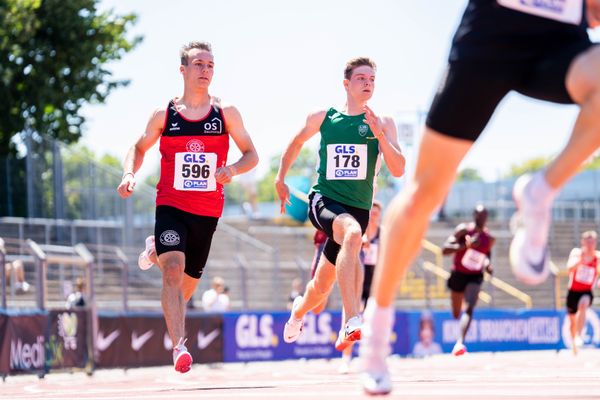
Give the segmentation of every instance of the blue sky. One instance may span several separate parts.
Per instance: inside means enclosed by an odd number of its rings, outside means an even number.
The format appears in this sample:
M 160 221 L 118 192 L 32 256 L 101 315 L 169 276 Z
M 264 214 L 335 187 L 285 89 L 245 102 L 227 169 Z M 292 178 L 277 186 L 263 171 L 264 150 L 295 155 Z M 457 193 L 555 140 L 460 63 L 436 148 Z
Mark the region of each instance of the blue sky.
M 344 63 L 353 56 L 370 56 L 379 65 L 375 93 L 370 105 L 377 113 L 390 115 L 401 121 L 414 121 L 418 112 L 427 109 L 446 62 L 450 42 L 467 0 L 375 0 L 371 1 L 339 0 L 306 0 L 299 2 L 268 0 L 184 0 L 167 3 L 155 0 L 105 0 L 100 4 L 103 9 L 113 8 L 117 13 L 134 12 L 140 17 L 132 33 L 144 35 L 144 42 L 134 51 L 110 66 L 116 79 L 132 79 L 129 87 L 115 91 L 104 105 L 88 106 L 83 110 L 88 119 L 84 142 L 100 154 L 109 153 L 123 159 L 128 149 L 142 132 L 153 109 L 166 106 L 169 99 L 182 93 L 178 54 L 181 45 L 192 40 L 205 40 L 212 43 L 215 57 L 215 73 L 211 93 L 236 106 L 240 111 L 261 157 L 258 174 L 265 172 L 270 157 L 281 152 L 301 126 L 309 112 L 343 104 L 346 99 L 342 84 Z M 512 93 L 503 101 L 483 135 L 461 167 L 476 167 L 486 179 L 493 179 L 507 171 L 510 165 L 533 157 L 555 154 L 566 141 L 577 111 L 575 106 L 559 106 L 527 99 Z M 156 145 L 148 154 L 141 172 L 145 175 L 156 170 L 160 156 Z M 404 150 L 411 159 L 414 149 L 405 146 Z M 229 153 L 233 160 L 239 154 Z M 316 146 L 314 140 L 307 145 Z

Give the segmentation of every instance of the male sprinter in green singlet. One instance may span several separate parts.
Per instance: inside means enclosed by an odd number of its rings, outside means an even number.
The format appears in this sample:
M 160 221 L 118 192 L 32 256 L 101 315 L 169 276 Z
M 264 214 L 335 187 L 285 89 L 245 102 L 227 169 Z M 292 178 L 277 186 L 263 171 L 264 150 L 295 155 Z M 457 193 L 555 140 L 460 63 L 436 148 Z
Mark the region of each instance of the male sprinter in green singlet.
M 337 278 L 343 303 L 342 328 L 335 347 L 340 352 L 353 342 L 360 339 L 362 322 L 359 315 L 362 285 L 362 274 L 359 257 L 363 235 L 367 226 L 374 193 L 374 183 L 379 167 L 381 152 L 392 175 L 398 177 L 404 174 L 405 161 L 397 142 L 397 131 L 392 118 L 378 118 L 366 104 L 372 96 L 375 84 L 375 63 L 366 57 L 349 60 L 345 68 L 343 85 L 347 93 L 347 104 L 339 109 L 332 108 L 310 114 L 307 118 L 305 125 L 294 137 L 282 156 L 275 184 L 281 203 L 281 211 L 285 213 L 285 204 L 289 202 L 289 189 L 283 179 L 298 155 L 304 143 L 317 133 L 321 133 L 317 182 L 309 195 L 309 217 L 314 226 L 327 234 L 328 238 L 314 277 L 307 285 L 305 294 L 295 299 L 289 320 L 285 325 L 283 339 L 288 343 L 296 341 L 302 331 L 304 315 L 318 306 L 327 298 Z

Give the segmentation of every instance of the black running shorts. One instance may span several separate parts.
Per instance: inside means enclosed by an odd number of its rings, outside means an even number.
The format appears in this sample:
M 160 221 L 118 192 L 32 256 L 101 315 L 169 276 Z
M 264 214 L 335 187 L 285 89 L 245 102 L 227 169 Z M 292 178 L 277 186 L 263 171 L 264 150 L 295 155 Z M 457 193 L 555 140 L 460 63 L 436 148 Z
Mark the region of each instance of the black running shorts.
M 463 293 L 467 285 L 472 283 L 473 284 L 481 285 L 483 281 L 483 273 L 471 274 L 467 274 L 455 271 L 452 271 L 450 276 L 447 282 L 447 286 L 451 291 Z
M 570 314 L 574 314 L 577 312 L 580 299 L 584 296 L 590 296 L 590 307 L 593 302 L 593 295 L 591 291 L 580 292 L 574 291 L 569 290 L 568 292 L 566 301 L 567 311 Z
M 185 255 L 185 273 L 192 278 L 200 279 L 207 261 L 213 236 L 219 219 L 215 217 L 202 216 L 189 213 L 170 206 L 157 206 L 156 211 L 155 234 L 155 245 L 158 256 L 169 251 L 182 251 Z
M 333 222 L 338 215 L 345 214 L 349 214 L 356 219 L 361 228 L 362 234 L 365 233 L 369 220 L 371 211 L 346 205 L 321 195 L 320 193 L 312 192 L 309 195 L 309 218 L 315 228 L 324 231 L 328 238 L 324 246 L 323 254 L 330 263 L 335 264 L 341 245 L 335 242 L 333 238 Z
M 430 108 L 426 123 L 431 129 L 452 137 L 475 141 L 484 129 L 500 101 L 511 89 L 532 98 L 571 105 L 572 100 L 566 88 L 566 75 L 574 58 L 592 46 L 585 27 L 567 24 L 527 14 L 501 7 L 493 0 L 470 0 L 454 38 L 447 67 Z

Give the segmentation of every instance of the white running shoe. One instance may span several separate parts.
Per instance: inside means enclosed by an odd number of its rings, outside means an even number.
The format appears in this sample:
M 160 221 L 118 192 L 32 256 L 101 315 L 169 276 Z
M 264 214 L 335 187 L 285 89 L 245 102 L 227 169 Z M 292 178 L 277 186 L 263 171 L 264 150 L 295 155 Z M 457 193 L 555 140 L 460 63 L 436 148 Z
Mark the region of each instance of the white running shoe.
M 461 342 L 456 342 L 456 343 L 453 348 L 452 353 L 455 356 L 459 356 L 464 355 L 467 351 L 467 349 L 465 345 Z
M 578 348 L 583 347 L 584 343 L 583 339 L 580 337 L 582 336 L 576 335 L 573 341 L 574 345 Z
M 181 373 L 186 373 L 191 369 L 192 359 L 191 355 L 188 351 L 185 345 L 184 345 L 187 339 L 180 338 L 178 345 L 173 348 L 173 359 L 175 370 Z
M 302 300 L 302 296 L 297 296 L 293 302 L 291 314 L 289 319 L 286 323 L 284 327 L 283 338 L 285 343 L 292 343 L 296 341 L 302 332 L 303 326 L 303 318 L 298 320 L 293 317 L 294 311 Z
M 384 395 L 390 393 L 392 389 L 392 384 L 386 361 L 387 356 L 391 353 L 390 336 L 394 318 L 390 318 L 387 322 L 381 321 L 374 330 L 373 321 L 366 320 L 362 328 L 362 338 L 359 349 L 361 373 L 361 381 L 364 391 L 370 395 Z
M 149 255 L 151 252 L 155 252 L 155 239 L 153 234 L 145 239 L 145 250 L 140 253 L 138 260 L 138 264 L 139 268 L 143 270 L 147 270 L 153 266 L 153 262 L 150 260 Z
M 545 281 L 550 272 L 549 258 L 547 245 L 547 241 L 551 220 L 551 210 L 549 206 L 533 201 L 527 191 L 532 179 L 532 175 L 523 175 L 516 180 L 513 190 L 513 196 L 518 209 L 518 218 L 521 226 L 517 226 L 509 249 L 509 258 L 513 273 L 521 282 L 532 285 L 536 285 Z
M 335 345 L 336 350 L 341 351 L 345 349 L 354 342 L 361 339 L 362 321 L 360 316 L 356 316 L 349 319 L 344 327 L 344 329 L 340 331 L 337 339 Z

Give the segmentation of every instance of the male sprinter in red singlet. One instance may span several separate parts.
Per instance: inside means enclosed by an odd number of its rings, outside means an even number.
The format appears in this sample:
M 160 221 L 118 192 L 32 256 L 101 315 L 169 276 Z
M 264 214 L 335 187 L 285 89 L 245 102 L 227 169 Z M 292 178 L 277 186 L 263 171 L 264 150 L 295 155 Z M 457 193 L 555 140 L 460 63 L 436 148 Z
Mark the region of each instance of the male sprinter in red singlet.
M 567 262 L 567 268 L 569 272 L 569 286 L 566 304 L 569 318 L 571 334 L 573 342 L 571 347 L 576 355 L 579 347 L 583 346 L 583 341 L 581 337 L 581 332 L 585 323 L 587 307 L 590 307 L 593 301 L 593 289 L 596 283 L 598 274 L 598 260 L 600 256 L 600 252 L 596 250 L 597 242 L 597 233 L 594 231 L 587 231 L 581 234 L 581 247 L 572 249 Z
M 180 70 L 184 83 L 183 96 L 171 100 L 167 107 L 155 110 L 149 120 L 145 132 L 131 148 L 125 159 L 123 179 L 118 188 L 119 193 L 124 199 L 131 195 L 135 186 L 135 174 L 141 166 L 146 152 L 160 139 L 161 165 L 161 174 L 157 189 L 155 235 L 158 264 L 163 274 L 163 285 L 161 300 L 167 327 L 174 345 L 173 356 L 176 371 L 184 373 L 191 368 L 192 359 L 184 344 L 185 305 L 195 291 L 208 257 L 212 238 L 223 209 L 224 197 L 223 185 L 229 183 L 234 175 L 249 171 L 258 163 L 258 157 L 251 139 L 244 126 L 241 115 L 235 107 L 228 105 L 221 106 L 219 100 L 211 96 L 208 91 L 214 72 L 214 61 L 210 44 L 203 42 L 192 42 L 182 47 L 180 52 L 181 62 Z M 243 155 L 236 163 L 227 165 L 227 157 L 230 135 Z
M 486 227 L 488 212 L 482 205 L 477 205 L 473 212 L 474 223 L 459 224 L 452 235 L 444 242 L 443 251 L 444 255 L 454 254 L 452 271 L 447 283 L 448 287 L 451 291 L 451 298 L 452 314 L 455 319 L 460 318 L 460 336 L 455 345 L 452 352 L 456 357 L 466 353 L 465 338 L 472 320 L 474 308 L 475 308 L 483 279 L 483 269 L 492 274 L 491 259 L 491 250 L 495 241 Z M 464 300 L 466 304 L 465 312 L 460 316 Z

